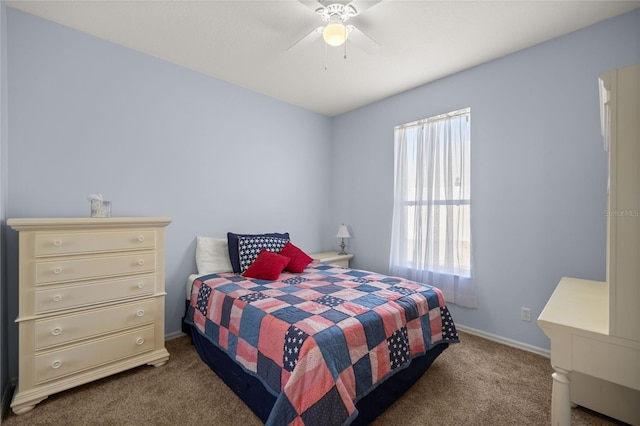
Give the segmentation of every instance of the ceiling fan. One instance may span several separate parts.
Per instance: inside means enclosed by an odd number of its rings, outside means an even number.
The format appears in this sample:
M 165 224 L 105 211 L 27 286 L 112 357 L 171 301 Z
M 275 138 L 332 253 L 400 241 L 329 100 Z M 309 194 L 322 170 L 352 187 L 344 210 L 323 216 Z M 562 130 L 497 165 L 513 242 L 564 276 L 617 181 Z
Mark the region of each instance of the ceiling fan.
M 344 44 L 346 50 L 346 41 L 348 40 L 368 53 L 372 53 L 379 49 L 380 45 L 356 26 L 346 22 L 362 13 L 363 11 L 380 2 L 382 0 L 355 0 L 351 1 L 329 0 L 319 0 L 313 1 L 303 0 L 299 0 L 301 3 L 310 8 L 321 18 L 324 24 L 312 30 L 303 37 L 288 48 L 287 50 L 299 49 L 322 37 L 327 45 L 336 47 Z

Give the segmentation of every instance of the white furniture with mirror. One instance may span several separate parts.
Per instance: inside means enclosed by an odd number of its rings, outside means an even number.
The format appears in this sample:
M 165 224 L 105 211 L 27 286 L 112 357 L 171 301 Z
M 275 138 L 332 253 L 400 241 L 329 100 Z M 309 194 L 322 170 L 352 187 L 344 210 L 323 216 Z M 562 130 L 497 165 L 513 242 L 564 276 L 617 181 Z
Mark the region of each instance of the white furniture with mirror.
M 552 425 L 569 425 L 571 420 L 571 404 L 580 405 L 631 424 L 640 425 L 640 65 L 604 73 L 600 78 L 604 141 L 608 152 L 609 172 L 608 206 L 606 211 L 607 237 L 606 282 L 591 281 L 567 278 L 561 280 L 538 319 L 538 324 L 551 340 L 551 363 L 553 367 Z

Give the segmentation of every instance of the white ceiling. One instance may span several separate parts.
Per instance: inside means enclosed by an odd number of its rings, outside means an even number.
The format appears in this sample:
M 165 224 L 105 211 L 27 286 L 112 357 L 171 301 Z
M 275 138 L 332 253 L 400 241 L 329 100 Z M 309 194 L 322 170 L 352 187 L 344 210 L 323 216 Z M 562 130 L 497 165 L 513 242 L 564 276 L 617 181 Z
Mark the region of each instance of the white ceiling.
M 343 59 L 343 47 L 328 48 L 325 67 L 325 47 L 321 37 L 309 45 L 287 50 L 294 43 L 322 22 L 309 6 L 295 0 L 230 1 L 208 0 L 193 1 L 179 0 L 83 0 L 59 1 L 8 0 L 9 6 L 214 77 L 328 116 L 333 116 L 587 26 L 640 7 L 640 1 L 588 0 L 554 1 L 477 1 L 383 0 L 349 20 L 381 45 L 374 53 L 366 53 L 354 43 L 347 42 L 349 58 Z

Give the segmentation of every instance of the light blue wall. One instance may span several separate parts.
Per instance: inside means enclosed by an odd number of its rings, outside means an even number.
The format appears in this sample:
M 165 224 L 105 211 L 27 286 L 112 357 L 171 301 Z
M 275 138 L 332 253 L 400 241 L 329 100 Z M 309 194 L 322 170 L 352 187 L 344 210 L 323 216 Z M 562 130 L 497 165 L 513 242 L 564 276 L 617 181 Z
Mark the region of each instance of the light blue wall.
M 339 219 L 349 224 L 353 237 L 350 241 L 354 267 L 387 273 L 393 200 L 393 129 L 396 125 L 465 107 L 471 107 L 472 139 L 472 228 L 474 242 L 475 276 L 479 294 L 479 309 L 464 309 L 452 305 L 453 318 L 460 324 L 541 348 L 549 348 L 549 341 L 534 323 L 561 276 L 569 276 L 599 280 L 605 280 L 605 259 L 606 157 L 600 134 L 597 78 L 600 73 L 640 62 L 640 9 L 630 13 L 496 60 L 334 118 L 332 127 L 333 163 L 342 172 L 332 183 L 333 205 Z M 528 323 L 519 320 L 520 307 L 530 307 L 535 321 Z
M 8 287 L 6 257 L 6 229 L 4 225 L 6 218 L 7 168 L 7 107 L 6 103 L 7 95 L 6 40 L 6 9 L 4 0 L 0 0 L 0 417 L 8 402 L 9 392 L 5 392 L 8 388 L 11 378 L 9 371 L 8 346 L 8 330 L 7 325 L 10 320 L 7 316 L 7 294 Z
M 227 232 L 289 232 L 295 243 L 308 252 L 324 250 L 321 238 L 327 223 L 329 191 L 330 119 L 319 115 L 61 26 L 8 8 L 8 96 L 9 128 L 8 217 L 89 217 L 88 194 L 99 193 L 112 202 L 113 216 L 169 216 L 173 221 L 166 231 L 166 333 L 178 332 L 183 311 L 187 276 L 195 271 L 195 236 L 202 235 L 225 237 Z M 9 318 L 16 318 L 16 252 L 9 256 Z M 9 231 L 9 247 L 17 247 L 17 233 Z M 16 342 L 14 326 L 10 342 Z

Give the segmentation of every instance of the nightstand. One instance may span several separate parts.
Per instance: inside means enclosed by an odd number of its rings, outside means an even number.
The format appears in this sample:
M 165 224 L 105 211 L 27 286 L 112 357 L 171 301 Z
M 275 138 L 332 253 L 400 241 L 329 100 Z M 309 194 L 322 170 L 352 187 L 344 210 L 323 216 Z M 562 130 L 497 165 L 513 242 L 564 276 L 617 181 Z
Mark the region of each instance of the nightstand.
M 315 253 L 310 255 L 314 260 L 318 260 L 324 263 L 330 263 L 349 268 L 350 259 L 352 259 L 354 255 L 352 254 L 346 254 L 342 255 L 337 252 L 323 252 L 319 253 Z

